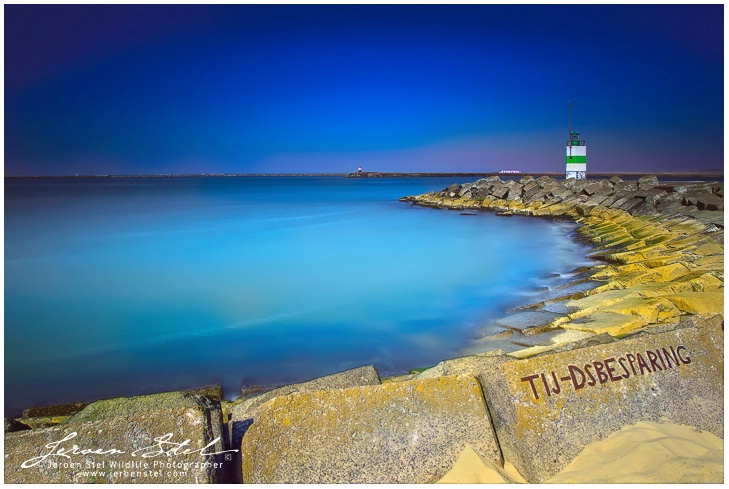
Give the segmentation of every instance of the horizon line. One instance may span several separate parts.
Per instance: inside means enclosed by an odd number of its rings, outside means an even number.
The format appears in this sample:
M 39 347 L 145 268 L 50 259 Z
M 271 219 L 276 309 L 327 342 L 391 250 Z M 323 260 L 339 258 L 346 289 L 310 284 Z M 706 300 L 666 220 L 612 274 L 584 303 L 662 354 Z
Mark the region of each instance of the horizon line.
M 363 177 L 433 177 L 476 176 L 480 175 L 509 177 L 538 175 L 543 176 L 564 175 L 564 172 L 548 172 L 494 171 L 472 172 L 407 172 L 367 171 L 367 172 L 312 172 L 252 173 L 156 173 L 134 174 L 85 174 L 63 175 L 4 175 L 5 179 L 24 178 L 204 178 L 227 177 L 345 177 L 361 175 Z M 724 169 L 697 170 L 657 172 L 643 171 L 589 172 L 588 176 L 650 175 L 677 176 L 724 176 Z

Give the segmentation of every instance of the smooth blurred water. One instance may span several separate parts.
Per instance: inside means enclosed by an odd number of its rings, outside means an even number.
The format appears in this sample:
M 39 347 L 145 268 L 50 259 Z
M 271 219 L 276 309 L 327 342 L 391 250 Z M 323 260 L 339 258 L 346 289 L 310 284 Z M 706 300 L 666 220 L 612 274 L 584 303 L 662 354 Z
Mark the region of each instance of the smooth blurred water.
M 414 207 L 397 201 L 398 197 L 442 189 L 458 179 L 350 179 L 331 177 L 222 178 L 8 179 L 5 183 L 5 413 L 14 415 L 27 406 L 161 391 L 221 382 L 230 398 L 236 396 L 241 386 L 296 382 L 373 362 L 383 376 L 433 364 L 461 353 L 489 322 L 557 274 L 587 263 L 585 246 L 569 239 L 575 225 L 530 218 L 496 216 L 486 213 L 466 217 L 457 212 Z

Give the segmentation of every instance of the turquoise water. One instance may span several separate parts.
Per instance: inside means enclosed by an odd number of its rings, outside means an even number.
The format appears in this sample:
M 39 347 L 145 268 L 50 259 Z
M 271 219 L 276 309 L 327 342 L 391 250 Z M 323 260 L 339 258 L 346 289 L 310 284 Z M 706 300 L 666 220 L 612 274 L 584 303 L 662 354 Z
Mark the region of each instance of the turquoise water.
M 233 178 L 13 179 L 5 181 L 5 413 L 15 414 L 27 406 L 154 392 L 222 382 L 227 397 L 235 397 L 242 386 L 297 382 L 372 362 L 383 375 L 399 373 L 461 354 L 505 308 L 526 302 L 525 296 L 561 274 L 587 263 L 585 246 L 570 239 L 575 225 L 531 218 L 493 216 L 487 213 L 466 217 L 457 212 L 414 207 L 397 201 L 398 197 L 442 189 L 458 179 L 350 179 L 331 177 Z

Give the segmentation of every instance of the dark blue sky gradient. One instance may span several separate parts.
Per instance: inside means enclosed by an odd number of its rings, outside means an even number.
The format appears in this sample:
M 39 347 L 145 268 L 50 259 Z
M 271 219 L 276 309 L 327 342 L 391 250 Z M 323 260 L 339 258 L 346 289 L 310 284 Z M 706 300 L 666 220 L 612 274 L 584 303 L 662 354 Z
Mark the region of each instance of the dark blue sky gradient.
M 258 172 L 350 172 L 359 164 L 372 171 L 563 171 L 568 99 L 574 99 L 573 126 L 588 143 L 588 171 L 660 171 L 723 168 L 723 5 L 587 6 L 515 5 L 404 5 L 261 5 L 121 5 L 115 6 L 5 5 L 5 175 L 21 175 Z

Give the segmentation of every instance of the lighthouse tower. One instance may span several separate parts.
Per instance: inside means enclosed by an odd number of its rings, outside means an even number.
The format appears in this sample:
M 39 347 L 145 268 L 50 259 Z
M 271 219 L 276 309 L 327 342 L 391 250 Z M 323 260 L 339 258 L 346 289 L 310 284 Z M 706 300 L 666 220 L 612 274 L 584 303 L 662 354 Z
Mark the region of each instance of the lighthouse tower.
M 580 139 L 580 133 L 571 130 L 571 109 L 574 104 L 568 104 L 568 129 L 569 137 L 566 148 L 566 179 L 573 178 L 580 180 L 586 178 L 586 148 L 585 141 Z

